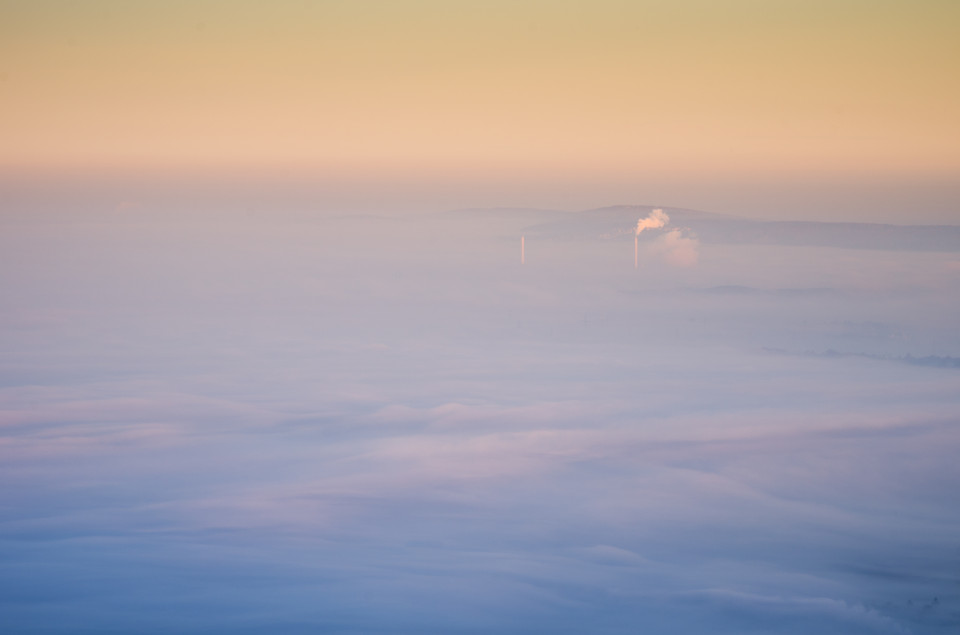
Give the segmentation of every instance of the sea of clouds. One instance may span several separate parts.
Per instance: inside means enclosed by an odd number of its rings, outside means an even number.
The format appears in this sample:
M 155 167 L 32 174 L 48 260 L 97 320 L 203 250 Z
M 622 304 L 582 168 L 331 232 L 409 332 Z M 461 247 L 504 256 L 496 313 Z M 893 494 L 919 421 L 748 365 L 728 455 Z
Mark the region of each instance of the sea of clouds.
M 960 253 L 700 244 L 669 226 L 649 229 L 634 269 L 633 230 L 618 240 L 525 240 L 525 265 L 520 265 L 520 227 L 498 216 L 341 217 L 304 214 L 231 220 L 199 214 L 6 222 L 0 236 L 0 631 L 20 633 L 951 633 L 960 625 L 960 369 L 907 363 L 920 357 L 960 357 Z

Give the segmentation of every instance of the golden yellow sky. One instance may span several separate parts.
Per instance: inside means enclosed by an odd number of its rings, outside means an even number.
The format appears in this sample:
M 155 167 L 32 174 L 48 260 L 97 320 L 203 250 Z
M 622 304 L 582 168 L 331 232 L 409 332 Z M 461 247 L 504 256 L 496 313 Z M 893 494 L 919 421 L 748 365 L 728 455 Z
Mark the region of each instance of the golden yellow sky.
M 685 174 L 763 174 L 801 171 L 951 174 L 960 170 L 960 3 L 955 0 L 494 0 L 206 1 L 0 0 L 0 169 L 38 171 L 175 171 L 286 170 L 351 175 L 552 175 Z

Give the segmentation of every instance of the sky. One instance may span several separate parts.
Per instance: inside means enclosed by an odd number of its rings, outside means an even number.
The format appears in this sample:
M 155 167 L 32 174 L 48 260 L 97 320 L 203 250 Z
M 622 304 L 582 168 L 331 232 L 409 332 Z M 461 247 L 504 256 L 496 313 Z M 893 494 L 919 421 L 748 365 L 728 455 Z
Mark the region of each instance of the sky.
M 0 173 L 17 182 L 29 177 L 221 179 L 232 183 L 294 181 L 323 190 L 318 203 L 349 209 L 397 204 L 457 207 L 493 204 L 581 209 L 625 202 L 670 204 L 775 217 L 770 189 L 814 190 L 829 212 L 868 220 L 870 206 L 832 203 L 837 198 L 876 199 L 875 188 L 894 189 L 895 206 L 918 199 L 917 222 L 946 222 L 960 197 L 954 185 L 960 165 L 958 6 L 948 0 L 823 0 L 543 1 L 324 1 L 58 2 L 0 1 Z
M 960 204 L 960 6 L 956 2 L 871 0 L 317 1 L 0 2 L 0 632 L 22 635 L 410 634 L 947 635 L 960 625 Z

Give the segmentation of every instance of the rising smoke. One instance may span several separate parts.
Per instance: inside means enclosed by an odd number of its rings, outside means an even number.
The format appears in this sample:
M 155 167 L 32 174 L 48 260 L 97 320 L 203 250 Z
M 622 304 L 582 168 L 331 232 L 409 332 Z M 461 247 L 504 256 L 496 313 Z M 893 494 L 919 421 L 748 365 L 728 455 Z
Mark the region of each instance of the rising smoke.
M 699 241 L 695 236 L 686 234 L 684 229 L 671 229 L 656 240 L 655 249 L 668 264 L 680 267 L 688 267 L 696 265 L 699 259 Z
M 680 229 L 672 229 L 659 237 L 656 243 L 656 250 L 667 263 L 676 266 L 692 266 L 697 264 L 699 256 L 699 240 L 694 236 L 686 234 L 688 230 Z M 635 230 L 635 267 L 638 267 L 638 237 L 643 230 L 662 228 L 670 222 L 670 217 L 659 208 L 654 210 L 645 218 L 639 219 Z
M 660 209 L 654 209 L 647 217 L 639 220 L 638 221 L 635 231 L 635 235 L 637 236 L 646 229 L 654 229 L 663 227 L 670 221 L 669 216 Z
M 641 232 L 646 229 L 661 228 L 669 222 L 669 217 L 660 208 L 652 210 L 646 218 L 639 219 L 635 230 L 634 253 L 634 264 L 635 268 L 639 268 L 639 253 L 638 238 Z

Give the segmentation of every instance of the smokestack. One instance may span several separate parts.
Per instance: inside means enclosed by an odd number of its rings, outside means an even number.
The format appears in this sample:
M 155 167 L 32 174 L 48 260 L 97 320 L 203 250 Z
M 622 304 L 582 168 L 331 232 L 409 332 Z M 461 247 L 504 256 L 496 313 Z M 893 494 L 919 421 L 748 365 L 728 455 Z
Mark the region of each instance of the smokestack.
M 669 216 L 663 212 L 660 208 L 652 210 L 646 218 L 639 219 L 635 231 L 635 269 L 638 269 L 638 238 L 641 232 L 647 229 L 653 229 L 660 228 L 669 223 Z
M 525 265 L 525 237 L 523 234 L 521 237 L 521 265 Z

